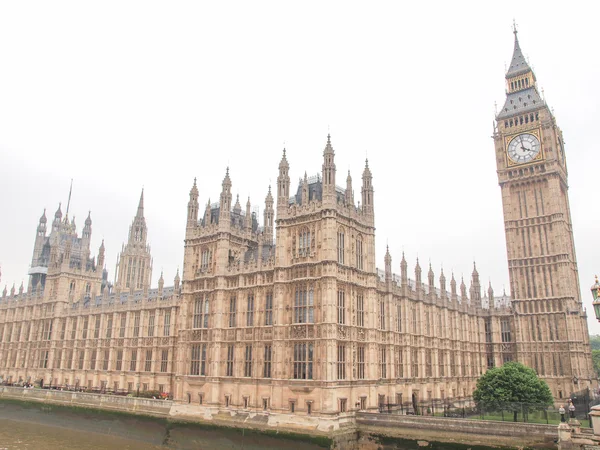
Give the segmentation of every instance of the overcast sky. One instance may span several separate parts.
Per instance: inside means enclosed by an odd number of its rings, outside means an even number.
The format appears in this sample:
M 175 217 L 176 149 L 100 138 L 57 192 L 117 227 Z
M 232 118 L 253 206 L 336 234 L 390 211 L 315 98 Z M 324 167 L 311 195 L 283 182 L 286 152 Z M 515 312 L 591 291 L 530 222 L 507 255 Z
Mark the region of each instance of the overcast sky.
M 378 266 L 382 268 L 385 247 L 388 242 L 396 273 L 404 250 L 412 273 L 417 255 L 425 272 L 430 261 L 438 278 L 441 267 L 469 283 L 474 259 L 485 285 L 490 279 L 497 295 L 509 287 L 500 189 L 497 182 L 492 136 L 495 101 L 501 109 L 505 95 L 505 69 L 513 54 L 512 18 L 518 23 L 520 41 L 564 133 L 569 171 L 570 197 L 583 301 L 590 315 L 590 331 L 600 332 L 592 312 L 590 288 L 599 269 L 597 237 L 599 220 L 597 151 L 600 97 L 597 14 L 596 2 L 524 2 L 503 4 L 447 2 L 128 2 L 43 2 L 5 1 L 0 3 L 0 256 L 3 285 L 26 283 L 36 228 L 44 207 L 50 223 L 59 202 L 66 204 L 70 180 L 74 178 L 71 208 L 80 232 L 89 209 L 92 213 L 94 255 L 104 237 L 110 278 L 114 276 L 115 261 L 136 210 L 141 188 L 145 188 L 145 210 L 154 261 L 153 286 L 163 269 L 168 284 L 182 264 L 187 201 L 194 177 L 198 177 L 201 205 L 218 199 L 225 170 L 229 164 L 234 196 L 239 193 L 243 208 L 249 195 L 261 218 L 269 183 L 275 185 L 283 146 L 287 148 L 293 191 L 301 175 L 319 173 L 328 130 L 336 153 L 337 184 L 344 186 L 348 169 L 352 171 L 356 199 L 367 154 L 374 183 Z

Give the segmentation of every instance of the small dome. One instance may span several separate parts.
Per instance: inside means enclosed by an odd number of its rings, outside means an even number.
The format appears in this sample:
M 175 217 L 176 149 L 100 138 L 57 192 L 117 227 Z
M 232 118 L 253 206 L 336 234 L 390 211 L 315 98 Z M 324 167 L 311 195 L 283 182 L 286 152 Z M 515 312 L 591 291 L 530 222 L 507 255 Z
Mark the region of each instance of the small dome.
M 46 224 L 47 222 L 46 213 L 45 215 L 46 209 L 44 209 L 44 211 L 41 217 L 40 218 L 39 222 L 42 224 Z
M 60 202 L 57 210 L 55 214 L 55 218 L 57 219 L 61 219 L 62 217 L 61 204 Z

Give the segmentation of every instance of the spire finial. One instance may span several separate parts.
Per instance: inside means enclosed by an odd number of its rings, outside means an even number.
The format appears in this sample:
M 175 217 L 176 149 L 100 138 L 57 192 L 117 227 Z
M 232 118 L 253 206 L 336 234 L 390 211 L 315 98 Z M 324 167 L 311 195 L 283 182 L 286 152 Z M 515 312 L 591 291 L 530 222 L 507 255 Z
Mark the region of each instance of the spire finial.
M 72 178 L 71 180 L 69 193 L 67 206 L 66 211 L 66 215 L 68 215 L 70 204 L 72 192 L 73 180 Z
M 515 39 L 517 39 L 517 35 L 518 31 L 516 21 L 513 17 L 513 32 L 515 36 Z

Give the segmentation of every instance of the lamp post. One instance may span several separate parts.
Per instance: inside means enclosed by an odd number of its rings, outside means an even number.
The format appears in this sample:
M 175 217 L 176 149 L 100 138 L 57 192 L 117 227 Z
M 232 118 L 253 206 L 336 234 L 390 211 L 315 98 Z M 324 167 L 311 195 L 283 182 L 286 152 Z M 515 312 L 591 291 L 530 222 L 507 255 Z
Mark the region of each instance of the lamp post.
M 598 276 L 596 276 L 594 285 L 591 288 L 591 290 L 593 298 L 593 304 L 595 315 L 598 321 L 600 321 L 600 284 L 598 280 Z

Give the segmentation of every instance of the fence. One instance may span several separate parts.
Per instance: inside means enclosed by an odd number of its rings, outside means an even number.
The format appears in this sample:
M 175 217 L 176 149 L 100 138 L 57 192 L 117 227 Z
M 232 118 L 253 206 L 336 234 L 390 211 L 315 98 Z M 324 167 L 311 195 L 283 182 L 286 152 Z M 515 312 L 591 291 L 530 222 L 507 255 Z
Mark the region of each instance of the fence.
M 545 424 L 558 424 L 561 420 L 559 405 L 549 407 L 545 405 L 517 402 L 513 402 L 500 404 L 493 408 L 486 408 L 481 405 L 477 405 L 471 398 L 462 398 L 458 399 L 432 399 L 424 401 L 414 401 L 396 403 L 386 402 L 380 402 L 378 409 L 380 413 L 387 414 L 414 415 L 470 419 L 477 420 L 491 420 Z M 568 400 L 572 400 L 575 407 L 574 415 L 584 426 L 591 425 L 589 414 L 592 406 L 600 403 L 600 398 L 592 398 L 590 390 L 584 390 L 571 395 L 570 399 L 564 399 L 565 421 L 569 418 Z

